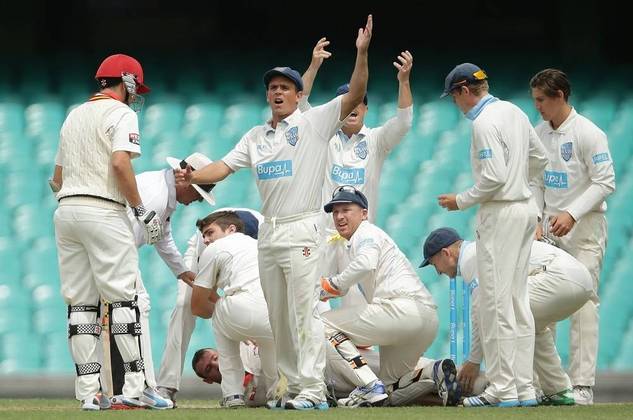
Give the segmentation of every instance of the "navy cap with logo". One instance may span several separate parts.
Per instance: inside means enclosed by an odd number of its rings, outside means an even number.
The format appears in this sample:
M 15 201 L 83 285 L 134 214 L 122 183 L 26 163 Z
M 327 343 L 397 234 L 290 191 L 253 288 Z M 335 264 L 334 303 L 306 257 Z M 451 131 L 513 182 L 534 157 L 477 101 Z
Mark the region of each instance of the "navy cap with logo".
M 264 73 L 263 80 L 267 89 L 270 81 L 274 76 L 282 76 L 287 78 L 291 80 L 296 85 L 298 91 L 303 91 L 303 82 L 301 76 L 299 72 L 289 67 L 276 67 Z
M 345 94 L 349 92 L 349 82 L 338 87 L 336 91 L 336 95 L 334 96 L 339 96 Z M 363 103 L 366 105 L 368 104 L 367 95 L 366 93 L 363 99 Z
M 419 267 L 424 267 L 428 265 L 431 258 L 443 249 L 462 239 L 455 229 L 447 227 L 442 227 L 431 232 L 425 241 L 423 248 L 423 253 L 424 259 Z
M 360 191 L 350 185 L 344 185 L 337 188 L 334 192 L 330 201 L 324 207 L 325 213 L 331 213 L 335 204 L 349 203 L 353 203 L 357 204 L 363 208 L 368 210 L 368 201 L 365 195 Z
M 470 82 L 475 82 L 487 79 L 487 74 L 481 68 L 474 64 L 470 63 L 463 63 L 456 66 L 446 77 L 444 90 L 440 98 L 443 98 L 447 96 L 457 87 L 468 84 Z
M 258 232 L 259 222 L 255 216 L 251 212 L 247 211 L 240 210 L 236 210 L 235 213 L 241 220 L 244 224 L 244 234 L 249 236 L 255 239 L 258 239 Z

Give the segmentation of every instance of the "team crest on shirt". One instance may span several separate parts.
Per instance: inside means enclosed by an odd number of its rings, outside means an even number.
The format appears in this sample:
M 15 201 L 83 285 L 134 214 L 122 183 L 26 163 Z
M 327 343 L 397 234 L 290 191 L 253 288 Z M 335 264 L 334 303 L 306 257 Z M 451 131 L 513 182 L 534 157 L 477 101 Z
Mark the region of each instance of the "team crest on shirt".
M 368 149 L 367 142 L 363 140 L 357 144 L 354 148 L 355 153 L 359 159 L 364 159 L 367 157 L 368 153 Z
M 562 144 L 560 148 L 561 150 L 561 156 L 565 162 L 570 160 L 572 156 L 572 142 L 568 142 L 563 144 Z
M 136 145 L 140 145 L 140 138 L 139 134 L 135 133 L 129 133 L 129 142 Z
M 285 134 L 287 141 L 291 146 L 295 146 L 298 140 L 298 128 L 299 127 L 295 126 L 290 128 L 285 132 Z

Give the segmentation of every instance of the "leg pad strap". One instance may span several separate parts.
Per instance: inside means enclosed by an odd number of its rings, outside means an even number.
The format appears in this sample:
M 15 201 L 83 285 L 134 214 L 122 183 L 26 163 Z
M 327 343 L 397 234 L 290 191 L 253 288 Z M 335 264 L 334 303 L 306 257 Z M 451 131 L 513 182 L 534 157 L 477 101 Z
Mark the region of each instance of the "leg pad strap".
M 68 327 L 68 339 L 75 335 L 81 335 L 85 334 L 88 335 L 92 335 L 99 338 L 101 334 L 102 328 L 99 324 L 70 324 Z
M 141 322 L 136 322 L 134 323 L 113 323 L 111 326 L 111 333 L 115 335 L 126 334 L 130 334 L 134 336 L 138 336 L 141 335 Z
M 97 374 L 100 372 L 101 364 L 97 362 L 89 362 L 91 363 L 81 364 L 75 364 L 76 372 L 77 376 L 80 376 L 93 374 Z
M 124 365 L 124 369 L 125 373 L 136 372 L 143 372 L 144 370 L 144 364 L 143 359 L 140 359 L 129 362 L 125 362 Z

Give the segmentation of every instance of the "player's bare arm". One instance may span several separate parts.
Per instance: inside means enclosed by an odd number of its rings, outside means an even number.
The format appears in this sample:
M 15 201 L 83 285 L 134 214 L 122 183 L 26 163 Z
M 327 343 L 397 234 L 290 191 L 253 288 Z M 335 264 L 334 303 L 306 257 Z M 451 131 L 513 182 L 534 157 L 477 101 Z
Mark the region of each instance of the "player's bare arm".
M 398 61 L 393 62 L 394 67 L 398 70 L 397 77 L 399 83 L 399 87 L 398 108 L 409 108 L 413 103 L 413 99 L 410 84 L 410 75 L 413 64 L 413 56 L 408 50 L 404 50 L 397 58 Z
M 368 50 L 372 34 L 373 26 L 373 20 L 372 15 L 368 15 L 366 26 L 363 28 L 359 28 L 356 44 L 357 52 L 355 66 L 350 81 L 349 88 L 349 92 L 342 96 L 340 120 L 343 121 L 352 111 L 355 107 L 361 103 L 367 91 L 368 71 Z
M 121 190 L 130 207 L 137 207 L 142 204 L 142 201 L 138 190 L 134 172 L 131 161 L 130 153 L 126 151 L 115 151 L 112 155 L 112 165 L 114 174 L 116 178 L 119 189 Z
M 311 62 L 308 68 L 302 76 L 304 88 L 303 89 L 303 95 L 307 97 L 310 94 L 319 69 L 325 59 L 330 58 L 332 54 L 324 49 L 331 43 L 323 36 L 317 43 L 313 50 Z
M 189 165 L 184 169 L 178 169 L 174 171 L 177 184 L 212 184 L 222 180 L 232 173 L 231 169 L 222 161 L 217 160 L 201 169 L 194 172 Z
M 457 194 L 443 194 L 438 196 L 438 203 L 440 207 L 445 208 L 450 211 L 459 210 L 459 208 L 457 204 L 456 195 Z
M 63 175 L 63 170 L 62 166 L 58 165 L 55 165 L 53 176 L 49 181 L 49 185 L 52 191 L 56 193 L 61 189 L 63 182 L 62 173 Z
M 215 303 L 211 301 L 212 294 L 212 290 L 199 286 L 194 285 L 193 288 L 191 302 L 191 310 L 193 315 L 206 319 L 212 318 L 215 306 Z

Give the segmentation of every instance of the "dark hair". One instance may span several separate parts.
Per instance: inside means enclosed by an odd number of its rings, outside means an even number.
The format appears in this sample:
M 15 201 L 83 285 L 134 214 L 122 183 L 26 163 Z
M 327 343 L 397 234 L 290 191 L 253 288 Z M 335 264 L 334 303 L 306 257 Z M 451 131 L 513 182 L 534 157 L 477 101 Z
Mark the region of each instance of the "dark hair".
M 196 375 L 200 376 L 196 370 L 196 366 L 206 351 L 213 350 L 212 348 L 203 348 L 196 351 L 192 359 L 192 368 L 196 374 Z
M 571 93 L 571 85 L 566 74 L 560 70 L 551 68 L 548 68 L 537 73 L 530 81 L 530 88 L 537 88 L 542 90 L 547 97 L 557 97 L 559 90 L 563 92 L 565 102 L 567 102 Z
M 229 228 L 230 225 L 234 225 L 236 227 L 236 231 L 242 233 L 244 232 L 244 223 L 239 217 L 236 212 L 232 211 L 219 211 L 210 214 L 204 218 L 197 220 L 196 225 L 201 232 L 202 232 L 205 227 L 213 223 L 215 223 L 224 231 Z
M 100 90 L 107 88 L 110 88 L 118 85 L 122 83 L 122 78 L 120 77 L 104 77 L 98 79 L 97 82 Z

